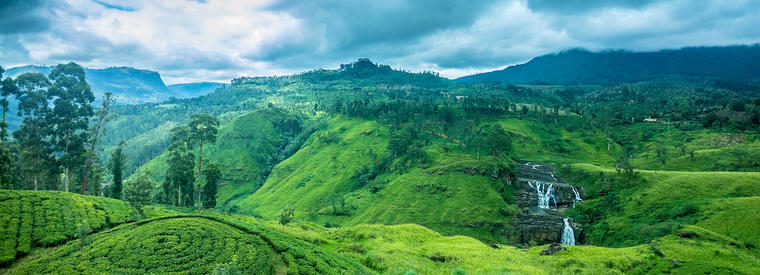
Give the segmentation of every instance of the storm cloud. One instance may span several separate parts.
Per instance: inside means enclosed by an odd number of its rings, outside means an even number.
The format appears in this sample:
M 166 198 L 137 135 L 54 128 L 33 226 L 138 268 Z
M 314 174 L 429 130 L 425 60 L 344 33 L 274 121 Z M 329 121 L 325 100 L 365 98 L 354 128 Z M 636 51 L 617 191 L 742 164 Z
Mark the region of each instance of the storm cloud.
M 170 83 L 194 81 L 225 81 L 237 76 L 287 74 L 317 68 L 333 68 L 361 57 L 407 70 L 436 70 L 449 77 L 491 70 L 526 61 L 535 56 L 578 47 L 594 50 L 617 49 L 644 51 L 706 45 L 754 44 L 760 42 L 760 33 L 754 28 L 760 25 L 760 1 L 689 1 L 683 0 L 649 1 L 612 0 L 608 1 L 513 0 L 497 1 L 405 1 L 395 0 L 373 1 L 252 1 L 235 0 L 183 1 L 139 1 L 86 0 L 38 1 L 0 0 L 0 65 L 7 67 L 29 64 L 43 65 L 74 61 L 89 67 L 125 66 L 156 70 Z

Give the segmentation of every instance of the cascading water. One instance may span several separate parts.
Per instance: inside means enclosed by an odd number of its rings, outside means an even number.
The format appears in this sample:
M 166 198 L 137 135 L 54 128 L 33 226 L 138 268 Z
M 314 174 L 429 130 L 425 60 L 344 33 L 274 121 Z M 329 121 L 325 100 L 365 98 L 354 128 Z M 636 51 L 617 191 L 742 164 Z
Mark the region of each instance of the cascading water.
M 551 205 L 550 204 L 553 199 L 556 208 L 557 203 L 554 195 L 554 184 L 552 183 L 548 184 L 540 181 L 536 181 L 535 186 L 536 191 L 538 199 L 538 208 L 551 209 Z
M 580 195 L 576 188 L 573 186 L 571 186 L 573 193 L 574 191 L 575 198 L 573 204 L 573 209 L 574 207 L 576 202 L 580 201 L 584 201 L 583 200 Z
M 564 223 L 564 227 L 562 231 L 561 242 L 561 244 L 566 245 L 575 245 L 575 241 L 574 232 L 571 226 L 570 225 L 569 218 L 563 218 Z

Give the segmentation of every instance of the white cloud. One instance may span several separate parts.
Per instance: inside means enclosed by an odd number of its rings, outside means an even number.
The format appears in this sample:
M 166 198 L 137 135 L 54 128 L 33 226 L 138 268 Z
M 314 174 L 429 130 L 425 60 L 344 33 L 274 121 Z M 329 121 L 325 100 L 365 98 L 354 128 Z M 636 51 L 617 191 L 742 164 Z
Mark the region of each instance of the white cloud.
M 267 75 L 292 73 L 319 67 L 330 68 L 359 57 L 365 57 L 407 70 L 436 70 L 448 78 L 500 68 L 512 64 L 524 62 L 535 56 L 573 47 L 582 47 L 594 50 L 608 49 L 651 50 L 700 45 L 719 45 L 760 42 L 760 33 L 753 28 L 760 25 L 759 1 L 638 1 L 567 2 L 508 0 L 492 3 L 488 1 L 370 1 L 309 1 L 296 4 L 272 0 L 254 2 L 239 0 L 182 1 L 112 1 L 68 0 L 44 3 L 42 7 L 30 10 L 28 1 L 11 1 L 8 9 L 0 9 L 0 14 L 19 14 L 18 19 L 0 20 L 0 27 L 34 19 L 40 23 L 23 30 L 0 32 L 0 59 L 5 67 L 26 64 L 53 64 L 74 61 L 89 67 L 128 66 L 159 71 L 168 83 L 195 81 L 225 81 L 241 75 Z

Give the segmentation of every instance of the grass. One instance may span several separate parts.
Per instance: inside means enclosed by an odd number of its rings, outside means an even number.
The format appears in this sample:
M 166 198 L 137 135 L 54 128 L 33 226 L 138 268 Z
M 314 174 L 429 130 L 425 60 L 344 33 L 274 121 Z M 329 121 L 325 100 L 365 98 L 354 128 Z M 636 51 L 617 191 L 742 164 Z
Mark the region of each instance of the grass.
M 464 271 L 469 274 L 494 274 L 517 273 L 542 274 L 695 273 L 760 273 L 760 254 L 756 248 L 747 247 L 736 237 L 722 233 L 718 226 L 708 230 L 709 219 L 704 224 L 684 226 L 673 234 L 654 239 L 651 243 L 622 248 L 587 246 L 573 246 L 552 256 L 539 255 L 547 246 L 520 248 L 501 244 L 496 249 L 474 238 L 465 236 L 446 236 L 416 224 L 383 225 L 363 224 L 336 228 L 326 228 L 307 222 L 295 222 L 286 226 L 248 216 L 224 214 L 215 210 L 206 210 L 198 215 L 190 209 L 150 205 L 145 213 L 153 218 L 123 224 L 80 239 L 69 240 L 53 249 L 39 249 L 5 272 L 12 274 L 33 274 L 98 272 L 113 273 L 209 273 L 220 265 L 246 273 L 306 274 L 406 274 L 410 269 L 420 274 L 445 274 Z M 2 195 L 21 193 L 26 196 L 62 195 L 73 198 L 66 203 L 99 198 L 57 192 L 19 191 L 2 191 Z M 100 198 L 107 203 L 121 203 L 115 200 Z
M 533 119 L 508 118 L 499 120 L 499 124 L 513 136 L 513 145 L 514 149 L 512 156 L 518 159 L 552 163 L 573 163 L 577 162 L 614 163 L 623 151 L 619 146 L 610 140 L 602 133 L 586 125 L 582 118 L 575 116 L 559 116 L 556 126 L 551 118 L 545 118 L 545 124 Z
M 630 180 L 624 175 L 618 173 L 613 169 L 584 164 L 576 164 L 562 170 L 563 174 L 572 182 L 586 189 L 587 199 L 577 205 L 578 218 L 585 221 L 590 230 L 590 242 L 602 245 L 635 245 L 673 232 L 684 225 L 696 224 L 707 229 L 748 242 L 755 243 L 759 240 L 756 235 L 757 226 L 750 221 L 759 215 L 753 207 L 757 205 L 757 197 L 760 193 L 760 172 L 699 172 L 639 170 Z
M 616 128 L 614 134 L 627 147 L 631 149 L 634 157 L 631 162 L 634 166 L 645 169 L 684 171 L 760 171 L 760 142 L 753 133 L 727 132 L 716 129 L 693 129 L 687 125 L 682 125 L 677 128 L 678 124 L 644 123 L 637 123 L 632 125 Z M 661 149 L 660 156 L 656 152 Z
M 221 127 L 219 131 L 216 144 L 204 148 L 204 159 L 217 164 L 222 172 L 222 178 L 217 195 L 218 206 L 233 199 L 254 192 L 261 179 L 260 175 L 273 152 L 279 149 L 284 138 L 275 125 L 278 121 L 293 117 L 273 108 L 267 108 L 247 113 L 237 117 Z M 159 184 L 163 182 L 167 168 L 166 159 L 166 153 L 161 155 L 147 163 L 130 177 L 136 177 L 142 171 L 149 171 L 154 181 Z

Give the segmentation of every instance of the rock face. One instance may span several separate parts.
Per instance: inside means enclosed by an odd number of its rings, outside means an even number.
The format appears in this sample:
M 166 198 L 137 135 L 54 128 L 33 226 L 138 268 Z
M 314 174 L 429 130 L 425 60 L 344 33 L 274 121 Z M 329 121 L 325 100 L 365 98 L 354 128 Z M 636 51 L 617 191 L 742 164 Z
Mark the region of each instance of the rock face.
M 563 214 L 567 209 L 572 208 L 576 198 L 573 186 L 564 182 L 553 174 L 554 167 L 541 163 L 524 163 L 518 170 L 518 181 L 519 187 L 515 195 L 516 201 L 523 212 L 517 216 L 517 220 L 514 225 L 518 230 L 518 242 L 527 243 L 534 241 L 538 244 L 557 243 L 561 241 L 563 226 L 564 228 Z M 544 192 L 549 184 L 553 189 L 553 197 L 549 204 L 551 209 L 537 207 L 539 197 L 536 187 L 538 182 L 542 182 Z M 584 233 L 579 224 L 569 221 L 574 232 L 576 243 L 583 243 Z M 584 190 L 576 189 L 582 199 Z
M 567 249 L 559 244 L 557 243 L 552 243 L 547 249 L 540 252 L 540 255 L 543 256 L 548 256 L 553 255 L 557 252 L 562 251 L 566 251 Z

